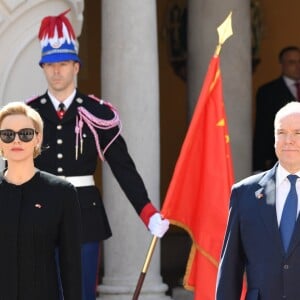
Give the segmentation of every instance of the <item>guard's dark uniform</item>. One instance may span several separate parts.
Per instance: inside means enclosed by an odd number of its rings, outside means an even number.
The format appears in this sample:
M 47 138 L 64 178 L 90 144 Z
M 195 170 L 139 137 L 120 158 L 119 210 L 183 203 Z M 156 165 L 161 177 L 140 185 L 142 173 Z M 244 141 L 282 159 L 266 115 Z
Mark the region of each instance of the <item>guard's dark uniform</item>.
M 78 121 L 78 108 L 82 107 L 99 119 L 108 120 L 112 119 L 114 114 L 110 106 L 103 102 L 77 92 L 74 100 L 62 119 L 59 119 L 55 110 L 47 93 L 26 103 L 38 111 L 44 122 L 44 129 L 43 146 L 47 148 L 36 160 L 36 166 L 41 169 L 60 176 L 76 176 L 93 175 L 95 171 L 98 157 L 98 154 L 94 136 L 90 128 L 84 123 L 82 130 L 82 137 L 83 141 L 82 154 L 79 149 L 77 160 L 75 151 L 76 139 L 75 128 Z M 147 226 L 148 222 L 148 217 L 154 213 L 155 209 L 151 204 L 142 180 L 136 169 L 134 164 L 128 152 L 124 139 L 119 135 L 108 148 L 104 155 L 106 160 L 110 166 L 113 173 L 126 195 Z M 103 240 L 111 236 L 111 231 L 99 191 L 96 186 L 88 186 L 84 187 L 77 187 L 82 214 L 83 232 L 83 243 Z M 111 129 L 100 129 L 94 128 L 97 132 L 102 150 L 116 136 L 119 130 L 118 126 Z

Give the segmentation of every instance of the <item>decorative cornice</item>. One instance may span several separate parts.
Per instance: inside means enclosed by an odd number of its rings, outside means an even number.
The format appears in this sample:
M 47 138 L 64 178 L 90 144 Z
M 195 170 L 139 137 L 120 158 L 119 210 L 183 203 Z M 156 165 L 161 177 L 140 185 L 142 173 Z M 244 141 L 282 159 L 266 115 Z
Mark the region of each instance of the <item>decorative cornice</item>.
M 16 8 L 29 1 L 23 0 L 2 0 L 3 5 L 6 7 L 9 12 L 13 12 Z

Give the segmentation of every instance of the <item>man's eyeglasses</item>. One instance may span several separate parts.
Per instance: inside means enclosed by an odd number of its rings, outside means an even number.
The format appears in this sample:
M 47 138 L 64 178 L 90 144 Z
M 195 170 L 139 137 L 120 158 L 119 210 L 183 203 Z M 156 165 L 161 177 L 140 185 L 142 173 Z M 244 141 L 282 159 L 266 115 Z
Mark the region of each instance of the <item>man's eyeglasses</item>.
M 0 139 L 5 143 L 10 143 L 14 141 L 17 134 L 22 143 L 23 142 L 31 142 L 34 136 L 37 132 L 35 129 L 29 128 L 24 128 L 16 132 L 10 129 L 6 129 L 0 130 Z

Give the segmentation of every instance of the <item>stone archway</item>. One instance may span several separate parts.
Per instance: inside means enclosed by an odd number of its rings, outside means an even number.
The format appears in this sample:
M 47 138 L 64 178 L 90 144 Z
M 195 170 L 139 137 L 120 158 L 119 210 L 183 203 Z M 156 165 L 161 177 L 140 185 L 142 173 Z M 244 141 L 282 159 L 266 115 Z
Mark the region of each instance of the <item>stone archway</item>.
M 57 14 L 71 7 L 70 18 L 74 26 L 77 36 L 81 33 L 83 18 L 82 14 L 84 6 L 84 0 L 64 1 L 59 0 L 53 1 L 14 1 L 4 0 L 2 6 L 0 6 L 0 42 L 1 46 L 0 69 L 0 104 L 18 100 L 23 100 L 44 92 L 46 88 L 46 84 L 38 63 L 40 55 L 40 48 L 37 36 L 41 20 L 44 16 Z

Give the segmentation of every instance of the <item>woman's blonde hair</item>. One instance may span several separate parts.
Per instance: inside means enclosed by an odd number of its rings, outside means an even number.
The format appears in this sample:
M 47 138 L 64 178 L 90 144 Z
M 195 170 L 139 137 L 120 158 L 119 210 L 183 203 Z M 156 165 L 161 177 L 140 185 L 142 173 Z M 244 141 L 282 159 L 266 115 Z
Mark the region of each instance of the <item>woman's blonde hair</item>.
M 27 117 L 32 120 L 34 127 L 35 131 L 40 135 L 41 139 L 40 144 L 35 147 L 33 155 L 34 158 L 41 154 L 41 147 L 42 143 L 43 131 L 44 126 L 43 121 L 38 112 L 23 102 L 19 102 L 17 101 L 15 102 L 11 102 L 7 104 L 0 109 L 0 127 L 2 123 L 2 122 L 7 116 L 16 115 L 23 115 Z

